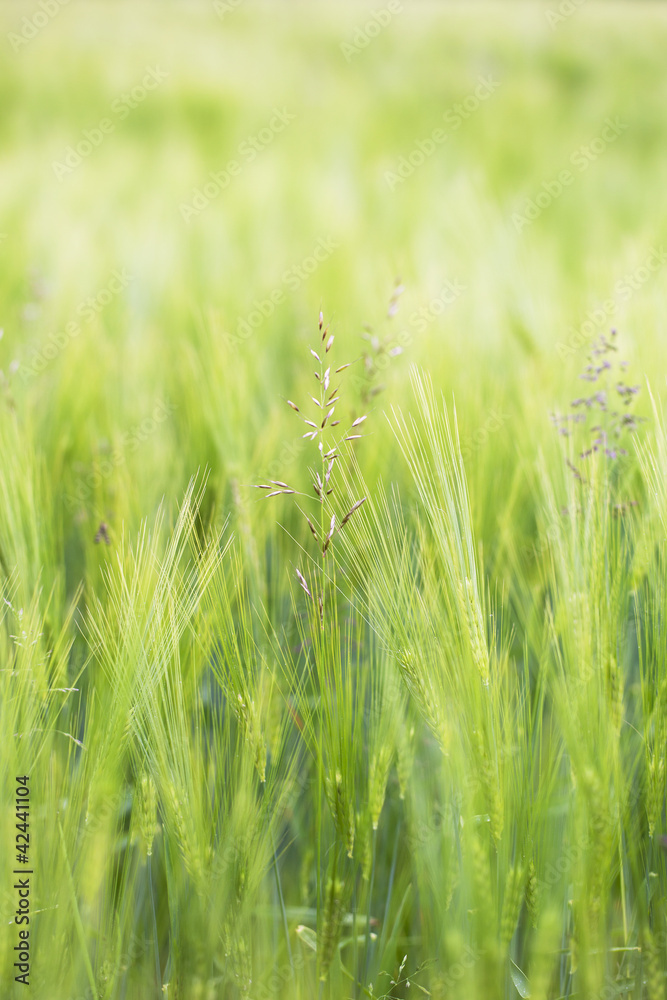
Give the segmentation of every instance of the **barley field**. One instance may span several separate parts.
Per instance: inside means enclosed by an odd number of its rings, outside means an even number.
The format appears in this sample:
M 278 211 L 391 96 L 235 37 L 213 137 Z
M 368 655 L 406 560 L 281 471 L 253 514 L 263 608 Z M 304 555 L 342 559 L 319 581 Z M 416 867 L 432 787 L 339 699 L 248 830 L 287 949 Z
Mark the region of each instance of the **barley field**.
M 0 800 L 0 997 L 42 1000 L 417 1000 L 664 999 L 667 956 L 667 423 L 667 201 L 665 197 L 667 4 L 595 0 L 428 2 L 93 2 L 33 1 L 0 5 Z

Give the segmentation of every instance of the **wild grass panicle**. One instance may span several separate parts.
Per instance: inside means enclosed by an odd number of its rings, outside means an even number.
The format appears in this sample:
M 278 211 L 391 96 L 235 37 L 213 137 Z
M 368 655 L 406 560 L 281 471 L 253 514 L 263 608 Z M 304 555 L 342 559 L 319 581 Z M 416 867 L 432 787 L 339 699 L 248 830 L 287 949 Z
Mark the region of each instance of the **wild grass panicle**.
M 633 408 L 640 391 L 639 384 L 627 384 L 625 377 L 629 362 L 623 360 L 617 361 L 613 356 L 619 352 L 616 341 L 617 331 L 612 329 L 610 336 L 601 335 L 593 345 L 587 363 L 579 377 L 586 382 L 598 384 L 598 388 L 591 395 L 577 397 L 571 401 L 570 412 L 564 415 L 552 413 L 551 418 L 560 435 L 567 437 L 575 435 L 577 444 L 577 465 L 568 457 L 567 463 L 576 479 L 581 482 L 585 480 L 582 463 L 599 453 L 612 463 L 628 454 L 629 437 L 635 433 L 644 419 L 635 413 Z
M 336 464 L 346 453 L 345 445 L 364 438 L 363 426 L 369 414 L 361 415 L 350 421 L 342 431 L 335 430 L 343 422 L 336 415 L 343 394 L 344 382 L 342 375 L 353 363 L 347 362 L 334 367 L 333 354 L 335 335 L 329 333 L 329 326 L 324 324 L 324 318 L 321 311 L 318 322 L 319 332 L 318 350 L 311 348 L 310 353 L 319 366 L 313 373 L 318 385 L 318 396 L 311 395 L 307 407 L 286 399 L 287 404 L 308 428 L 302 436 L 316 447 L 316 464 L 308 470 L 311 480 L 311 487 L 318 509 L 311 519 L 308 512 L 299 505 L 299 509 L 318 548 L 322 558 L 326 557 L 336 536 L 365 501 L 365 497 L 349 502 L 336 501 Z M 293 487 L 281 480 L 272 480 L 267 484 L 258 484 L 255 488 L 267 491 L 266 498 L 282 495 L 291 495 L 312 502 L 310 494 Z M 302 571 L 297 569 L 297 579 L 308 596 L 313 597 Z M 320 593 L 317 600 L 323 601 L 324 595 Z

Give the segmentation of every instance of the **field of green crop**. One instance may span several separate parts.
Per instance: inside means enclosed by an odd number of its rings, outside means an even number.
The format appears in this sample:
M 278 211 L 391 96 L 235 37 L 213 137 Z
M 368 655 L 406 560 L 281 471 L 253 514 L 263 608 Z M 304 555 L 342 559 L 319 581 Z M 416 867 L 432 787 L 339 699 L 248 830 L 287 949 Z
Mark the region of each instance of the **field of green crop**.
M 667 6 L 659 2 L 302 2 L 31 2 L 0 5 L 0 857 L 0 996 L 9 1000 L 351 1000 L 357 998 L 464 1000 L 664 999 L 667 962 L 667 319 Z

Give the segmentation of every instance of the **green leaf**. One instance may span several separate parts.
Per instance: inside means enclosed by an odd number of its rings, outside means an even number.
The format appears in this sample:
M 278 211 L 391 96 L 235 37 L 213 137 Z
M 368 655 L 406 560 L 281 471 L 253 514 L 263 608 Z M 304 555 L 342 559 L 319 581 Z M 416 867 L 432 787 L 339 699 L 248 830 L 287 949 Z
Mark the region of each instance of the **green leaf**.
M 305 945 L 317 953 L 317 939 L 315 931 L 304 925 L 299 925 L 296 929 L 296 934 Z
M 659 875 L 655 872 L 651 871 L 649 874 L 649 887 L 648 902 L 651 902 L 656 891 L 659 885 Z
M 526 976 L 518 966 L 510 958 L 510 973 L 515 986 L 519 994 L 525 1000 L 530 997 L 530 990 L 529 983 Z
M 340 940 L 337 948 L 341 949 L 355 942 L 355 939 L 352 935 Z M 366 935 L 362 934 L 356 937 L 357 944 L 363 946 L 366 942 Z M 371 931 L 370 936 L 370 941 L 377 941 L 377 934 Z

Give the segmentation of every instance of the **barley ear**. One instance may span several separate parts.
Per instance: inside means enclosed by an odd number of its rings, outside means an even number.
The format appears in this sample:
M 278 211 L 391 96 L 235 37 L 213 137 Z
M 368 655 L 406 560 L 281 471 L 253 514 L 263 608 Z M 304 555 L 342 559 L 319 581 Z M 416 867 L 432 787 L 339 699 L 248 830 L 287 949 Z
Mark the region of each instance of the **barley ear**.
M 152 853 L 157 823 L 157 799 L 155 786 L 150 774 L 146 773 L 142 775 L 138 789 L 139 807 L 139 830 L 142 849 L 145 856 L 150 857 Z

